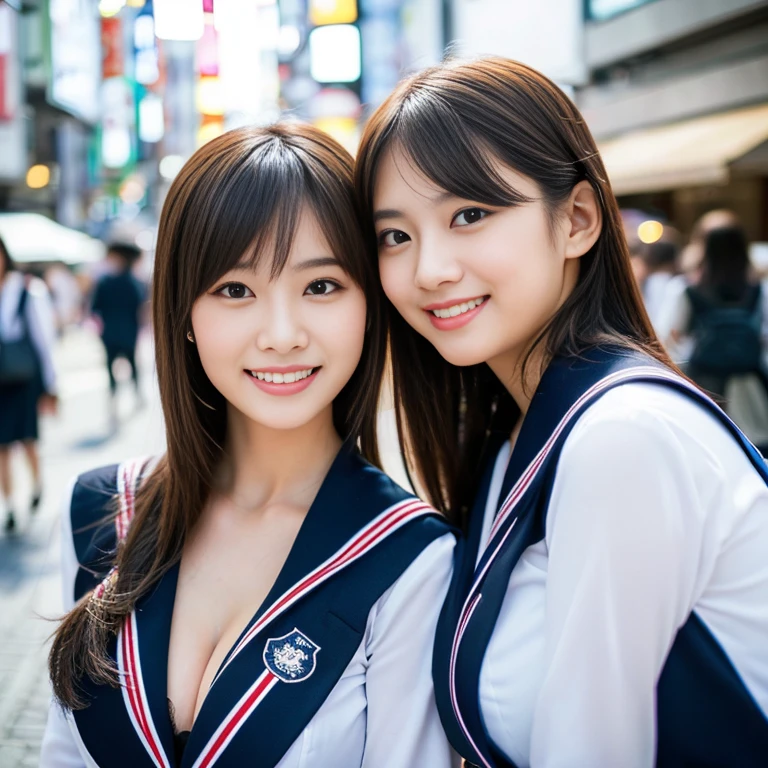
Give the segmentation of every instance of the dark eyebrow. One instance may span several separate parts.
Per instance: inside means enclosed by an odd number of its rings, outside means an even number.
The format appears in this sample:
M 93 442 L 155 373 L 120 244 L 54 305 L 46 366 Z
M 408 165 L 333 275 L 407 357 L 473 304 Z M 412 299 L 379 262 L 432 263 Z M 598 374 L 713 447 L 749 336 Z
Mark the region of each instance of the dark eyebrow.
M 305 260 L 292 266 L 292 271 L 302 271 L 315 268 L 336 266 L 334 267 L 341 267 L 339 260 L 334 257 L 328 256 Z
M 374 212 L 373 219 L 375 223 L 383 219 L 391 219 L 404 218 L 404 215 L 401 211 L 393 209 L 382 209 Z

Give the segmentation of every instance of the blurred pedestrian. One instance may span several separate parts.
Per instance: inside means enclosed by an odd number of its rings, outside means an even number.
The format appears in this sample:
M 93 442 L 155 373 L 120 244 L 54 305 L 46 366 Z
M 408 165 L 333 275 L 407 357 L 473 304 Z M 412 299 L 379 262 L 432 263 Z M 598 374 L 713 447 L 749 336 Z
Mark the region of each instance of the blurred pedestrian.
M 725 404 L 727 386 L 733 377 L 753 375 L 765 383 L 764 348 L 768 302 L 759 281 L 752 277 L 746 235 L 741 227 L 732 225 L 711 230 L 705 237 L 699 280 L 680 294 L 671 323 L 670 336 L 675 343 L 689 335 L 693 341 L 690 357 L 684 367 L 686 373 L 704 389 L 714 394 Z
M 11 447 L 16 443 L 21 444 L 32 475 L 33 487 L 30 507 L 32 512 L 36 511 L 41 501 L 42 489 L 40 464 L 37 443 L 39 434 L 38 415 L 40 411 L 56 411 L 56 378 L 52 355 L 55 336 L 55 323 L 53 309 L 47 289 L 42 280 L 26 276 L 18 271 L 4 243 L 0 239 L 0 488 L 5 508 L 5 529 L 10 532 L 16 528 L 11 467 Z
M 677 266 L 679 250 L 676 244 L 671 240 L 660 240 L 645 246 L 642 252 L 643 261 L 646 267 L 646 276 L 642 286 L 642 292 L 646 310 L 657 333 L 661 334 L 661 327 L 664 323 L 666 306 L 668 306 L 670 293 L 676 294 L 685 287 L 685 279 L 677 274 Z
M 704 257 L 704 244 L 708 233 L 714 229 L 733 226 L 739 226 L 739 221 L 735 212 L 727 209 L 714 209 L 705 213 L 697 220 L 692 229 L 689 242 L 682 250 L 679 261 L 680 272 L 685 275 L 690 283 L 696 283 L 699 279 Z
M 82 292 L 78 283 L 77 279 L 69 268 L 62 263 L 51 264 L 45 271 L 44 279 L 49 289 L 54 307 L 58 333 L 62 334 L 68 327 L 76 324 L 80 321 L 83 298 Z
M 102 341 L 105 347 L 110 396 L 110 425 L 113 430 L 117 428 L 117 382 L 114 374 L 113 365 L 117 359 L 125 359 L 130 367 L 135 390 L 137 407 L 143 405 L 135 354 L 142 313 L 147 297 L 147 286 L 134 275 L 133 268 L 142 253 L 139 248 L 131 244 L 113 243 L 108 248 L 107 259 L 115 269 L 100 277 L 95 287 L 91 307 L 92 312 L 100 319 Z

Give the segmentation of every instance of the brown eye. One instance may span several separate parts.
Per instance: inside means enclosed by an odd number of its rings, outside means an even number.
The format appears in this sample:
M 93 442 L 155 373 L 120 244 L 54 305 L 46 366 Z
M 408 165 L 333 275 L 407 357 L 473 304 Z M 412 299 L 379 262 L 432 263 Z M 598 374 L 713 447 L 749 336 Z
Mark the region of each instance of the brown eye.
M 317 280 L 310 283 L 305 292 L 306 294 L 318 296 L 331 294 L 340 288 L 338 284 L 330 280 Z
M 387 230 L 379 235 L 379 246 L 394 247 L 410 240 L 409 236 L 404 232 L 397 230 Z
M 221 287 L 217 292 L 224 297 L 234 299 L 241 299 L 253 295 L 247 287 L 241 283 L 233 282 L 234 283 L 229 283 Z
M 459 227 L 475 223 L 481 220 L 487 216 L 488 212 L 480 208 L 467 208 L 458 213 L 453 219 L 452 224 Z

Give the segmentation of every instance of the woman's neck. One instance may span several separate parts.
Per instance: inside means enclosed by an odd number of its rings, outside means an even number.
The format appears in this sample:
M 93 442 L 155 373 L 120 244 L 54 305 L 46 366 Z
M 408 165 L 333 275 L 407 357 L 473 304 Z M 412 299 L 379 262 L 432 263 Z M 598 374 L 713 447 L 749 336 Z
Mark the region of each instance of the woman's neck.
M 309 507 L 343 442 L 334 428 L 330 407 L 305 425 L 291 430 L 276 430 L 258 424 L 230 407 L 228 418 L 228 432 L 223 461 L 215 481 L 216 491 L 231 498 L 237 506 L 247 509 L 257 509 L 271 503 L 280 502 Z
M 488 365 L 512 397 L 519 409 L 522 417 L 525 417 L 539 382 L 549 360 L 546 350 L 546 340 L 544 339 L 531 351 L 529 346 L 522 350 L 512 350 L 488 361 Z

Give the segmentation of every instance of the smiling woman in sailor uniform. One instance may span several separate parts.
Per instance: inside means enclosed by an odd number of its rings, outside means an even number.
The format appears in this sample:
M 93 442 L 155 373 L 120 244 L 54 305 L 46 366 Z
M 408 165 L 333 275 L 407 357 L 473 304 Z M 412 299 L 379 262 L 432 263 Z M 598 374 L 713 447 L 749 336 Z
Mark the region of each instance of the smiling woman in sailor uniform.
M 40 761 L 44 768 L 77 766 L 283 768 L 309 767 L 448 766 L 455 762 L 437 714 L 431 678 L 432 646 L 438 614 L 450 581 L 455 537 L 444 520 L 378 470 L 375 423 L 386 336 L 374 271 L 354 210 L 351 157 L 326 134 L 305 125 L 234 130 L 208 143 L 191 158 L 173 182 L 162 212 L 156 256 L 154 311 L 158 373 L 167 434 L 167 453 L 158 460 L 133 460 L 83 474 L 74 483 L 64 513 L 64 586 L 70 610 L 55 634 L 49 662 L 55 695 Z
M 443 64 L 407 79 L 374 114 L 363 135 L 356 172 L 358 195 L 379 241 L 379 275 L 392 307 L 391 356 L 405 454 L 432 501 L 466 523 L 468 536 L 438 628 L 434 671 L 439 710 L 453 746 L 473 765 L 542 768 L 755 767 L 768 765 L 768 475 L 762 458 L 714 404 L 680 375 L 656 341 L 633 280 L 617 207 L 593 139 L 576 108 L 554 84 L 528 67 L 501 58 Z

